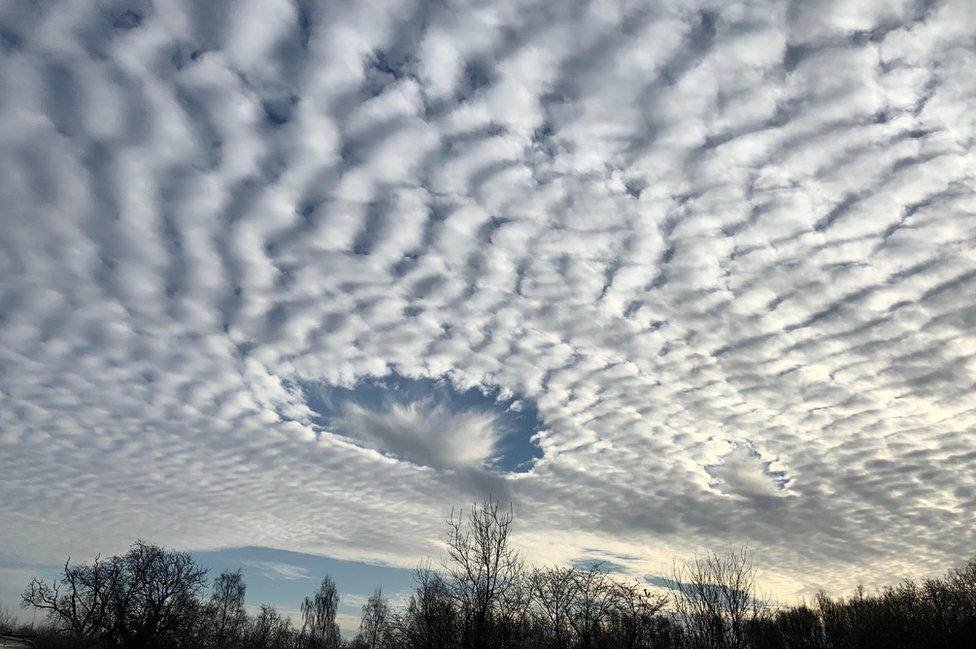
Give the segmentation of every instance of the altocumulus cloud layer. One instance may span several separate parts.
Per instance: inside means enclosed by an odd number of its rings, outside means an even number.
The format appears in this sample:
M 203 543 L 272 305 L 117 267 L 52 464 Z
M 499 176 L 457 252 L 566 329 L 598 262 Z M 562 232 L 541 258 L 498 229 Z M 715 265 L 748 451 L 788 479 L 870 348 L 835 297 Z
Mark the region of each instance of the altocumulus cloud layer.
M 610 558 L 624 570 L 647 571 L 695 547 L 748 541 L 762 558 L 765 583 L 781 597 L 943 568 L 976 548 L 976 233 L 973 142 L 976 135 L 976 6 L 971 2 L 364 2 L 359 1 L 5 2 L 0 10 L 0 460 L 0 543 L 7 561 L 40 562 L 123 547 L 135 535 L 182 547 L 261 545 L 406 566 L 436 549 L 446 511 L 490 488 L 517 501 L 521 543 L 535 560 Z M 298 385 L 350 393 L 385 380 L 496 395 L 505 408 L 461 409 L 433 401 L 346 404 L 340 415 L 346 431 L 332 431 Z M 540 455 L 527 472 L 497 471 L 497 425 L 516 402 L 538 410 Z M 438 444 L 422 438 L 424 417 L 430 417 Z

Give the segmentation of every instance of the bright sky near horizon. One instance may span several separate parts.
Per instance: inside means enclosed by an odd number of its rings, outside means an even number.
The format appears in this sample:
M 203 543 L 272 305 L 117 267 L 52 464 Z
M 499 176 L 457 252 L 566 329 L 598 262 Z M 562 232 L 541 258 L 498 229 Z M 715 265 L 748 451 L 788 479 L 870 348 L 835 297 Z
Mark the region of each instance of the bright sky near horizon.
M 491 494 L 515 503 L 518 544 L 534 563 L 609 559 L 621 573 L 648 575 L 700 548 L 748 544 L 758 558 L 764 590 L 784 600 L 944 570 L 976 549 L 976 5 L 971 0 L 620 1 L 9 0 L 0 4 L 0 599 L 11 606 L 27 578 L 64 560 L 122 551 L 135 538 L 206 552 L 215 566 L 249 559 L 240 552 L 294 552 L 292 566 L 343 560 L 386 566 L 393 582 L 425 556 L 437 556 L 450 508 Z M 291 588 L 286 566 L 257 591 Z M 354 602 L 373 586 L 350 586 Z

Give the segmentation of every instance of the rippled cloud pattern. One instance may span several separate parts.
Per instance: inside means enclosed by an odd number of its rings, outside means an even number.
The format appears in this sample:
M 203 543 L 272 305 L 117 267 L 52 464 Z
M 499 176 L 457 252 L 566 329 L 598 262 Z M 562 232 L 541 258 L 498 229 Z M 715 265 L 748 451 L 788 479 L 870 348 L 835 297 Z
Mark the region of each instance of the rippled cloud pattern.
M 764 584 L 782 598 L 942 569 L 976 548 L 976 157 L 976 6 L 970 1 L 652 2 L 314 2 L 310 0 L 10 1 L 0 5 L 0 542 L 5 561 L 44 562 L 123 547 L 136 536 L 182 547 L 266 546 L 408 567 L 438 549 L 444 515 L 488 490 L 517 502 L 520 543 L 534 560 L 565 562 L 600 555 L 639 575 L 696 546 L 749 542 L 762 559 Z M 516 459 L 499 465 L 505 412 L 515 402 L 530 406 Z M 398 381 L 430 390 L 380 408 L 350 396 L 360 385 L 395 387 Z M 303 385 L 350 398 L 326 413 Z M 451 401 L 475 393 L 494 396 L 468 409 Z

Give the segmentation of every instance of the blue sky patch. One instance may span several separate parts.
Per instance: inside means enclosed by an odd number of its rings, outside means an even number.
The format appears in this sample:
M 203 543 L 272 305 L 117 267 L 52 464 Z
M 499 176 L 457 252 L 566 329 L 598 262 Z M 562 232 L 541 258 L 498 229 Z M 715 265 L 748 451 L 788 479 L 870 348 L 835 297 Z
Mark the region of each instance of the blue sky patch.
M 545 427 L 535 404 L 529 399 L 504 393 L 497 386 L 481 386 L 458 390 L 449 379 L 413 378 L 393 373 L 387 376 L 365 378 L 348 387 L 304 380 L 296 384 L 309 408 L 315 413 L 313 422 L 321 428 L 392 456 L 421 465 L 447 469 L 480 467 L 499 472 L 527 472 L 543 454 L 535 436 Z

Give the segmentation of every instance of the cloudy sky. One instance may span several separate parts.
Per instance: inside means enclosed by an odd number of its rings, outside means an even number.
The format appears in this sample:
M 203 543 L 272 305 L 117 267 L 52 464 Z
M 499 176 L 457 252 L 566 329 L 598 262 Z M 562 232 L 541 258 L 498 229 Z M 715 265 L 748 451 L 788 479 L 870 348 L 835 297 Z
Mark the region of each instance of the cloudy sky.
M 64 559 L 120 551 L 135 537 L 198 551 L 214 565 L 245 565 L 282 587 L 325 566 L 382 565 L 394 591 L 407 568 L 438 550 L 450 508 L 491 493 L 515 503 L 519 543 L 531 561 L 568 563 L 602 557 L 632 575 L 650 574 L 700 548 L 747 543 L 757 553 L 765 591 L 784 599 L 937 571 L 959 563 L 976 545 L 976 6 L 969 0 L 487 2 L 252 0 L 9 1 L 0 4 L 0 598 L 12 605 L 26 578 Z

